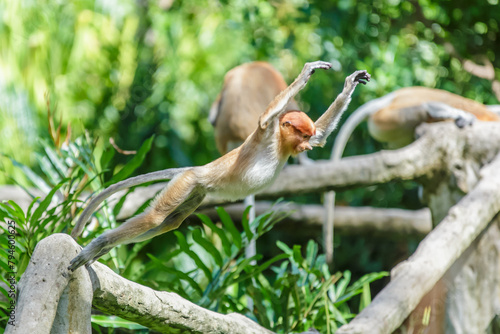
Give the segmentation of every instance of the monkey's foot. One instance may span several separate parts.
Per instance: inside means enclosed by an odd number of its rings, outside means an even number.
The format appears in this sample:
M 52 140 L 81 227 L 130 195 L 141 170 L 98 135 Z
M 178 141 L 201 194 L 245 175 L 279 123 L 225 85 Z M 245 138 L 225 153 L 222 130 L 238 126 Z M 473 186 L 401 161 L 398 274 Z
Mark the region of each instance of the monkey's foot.
M 105 240 L 100 240 L 100 237 L 94 240 L 81 251 L 74 259 L 70 261 L 69 270 L 74 271 L 80 267 L 84 265 L 90 265 L 102 256 L 109 252 L 112 247 L 108 246 L 106 247 L 102 245 L 105 244 Z
M 474 122 L 477 119 L 472 115 L 467 115 L 467 117 L 463 117 L 461 116 L 456 119 L 455 118 L 455 123 L 458 128 L 463 128 L 467 126 L 471 126 Z
M 461 128 L 472 125 L 477 118 L 472 114 L 463 110 L 452 107 L 444 103 L 440 102 L 428 102 L 421 105 L 426 110 L 427 114 L 435 120 L 454 120 L 457 127 Z

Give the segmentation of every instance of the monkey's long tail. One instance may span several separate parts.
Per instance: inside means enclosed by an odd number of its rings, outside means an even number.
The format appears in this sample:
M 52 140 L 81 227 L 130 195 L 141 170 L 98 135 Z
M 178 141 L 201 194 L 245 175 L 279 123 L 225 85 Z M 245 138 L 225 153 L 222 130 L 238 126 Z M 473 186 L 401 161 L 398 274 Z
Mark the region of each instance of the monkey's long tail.
M 183 168 L 172 168 L 141 175 L 124 180 L 112 185 L 104 190 L 95 197 L 83 211 L 71 233 L 71 235 L 75 240 L 81 234 L 87 222 L 92 214 L 104 200 L 113 194 L 121 190 L 137 185 L 153 181 L 172 179 L 176 175 L 194 167 L 185 167 Z
M 354 111 L 349 117 L 339 130 L 339 132 L 336 138 L 332 149 L 331 160 L 336 161 L 340 160 L 350 137 L 355 128 L 365 119 L 379 110 L 389 105 L 394 98 L 394 93 L 390 93 L 382 97 L 375 99 L 364 104 Z

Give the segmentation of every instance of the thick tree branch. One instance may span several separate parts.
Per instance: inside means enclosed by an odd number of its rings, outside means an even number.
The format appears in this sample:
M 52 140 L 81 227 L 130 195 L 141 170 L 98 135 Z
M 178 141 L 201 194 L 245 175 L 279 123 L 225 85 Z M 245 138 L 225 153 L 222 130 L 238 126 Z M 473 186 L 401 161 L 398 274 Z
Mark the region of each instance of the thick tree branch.
M 39 242 L 31 259 L 30 263 L 19 284 L 19 294 L 15 316 L 15 326 L 8 326 L 5 333 L 70 333 L 90 333 L 90 310 L 91 302 L 98 309 L 138 323 L 161 332 L 206 333 L 240 333 L 244 334 L 273 333 L 240 314 L 231 314 L 225 315 L 207 310 L 188 301 L 173 293 L 157 291 L 125 279 L 102 264 L 96 263 L 89 268 L 82 267 L 72 273 L 67 270 L 69 262 L 78 252 L 81 247 L 67 234 L 54 234 Z M 69 290 L 69 296 L 60 300 L 65 290 Z
M 68 273 L 67 268 L 69 261 L 77 254 L 80 247 L 69 235 L 57 234 L 48 237 L 38 243 L 32 256 L 29 264 L 18 285 L 19 289 L 15 315 L 15 326 L 8 325 L 5 333 L 17 333 L 21 334 L 30 333 L 66 333 L 71 332 L 90 333 L 90 317 L 92 294 L 90 280 L 86 271 L 78 269 L 73 275 Z M 76 299 L 74 294 L 64 290 L 68 287 L 73 290 L 79 295 Z M 79 313 L 75 318 L 70 316 L 72 312 Z
M 386 209 L 367 207 L 349 207 L 337 206 L 334 211 L 335 213 L 336 231 L 341 234 L 367 234 L 386 237 L 423 237 L 431 231 L 432 225 L 430 213 L 427 208 L 415 211 L 398 209 Z M 256 203 L 256 214 L 259 215 L 268 212 L 272 209 L 275 210 L 291 212 L 292 213 L 276 226 L 276 228 L 284 227 L 291 233 L 304 233 L 302 228 L 308 228 L 315 227 L 321 230 L 326 209 L 321 205 L 302 205 L 290 203 L 280 204 L 273 206 L 271 202 L 265 202 L 261 201 Z M 243 215 L 246 205 L 238 203 L 224 206 L 224 208 L 234 221 L 239 221 Z M 217 212 L 214 209 L 208 208 L 198 212 L 207 215 L 213 220 L 219 219 Z M 293 224 L 294 228 L 290 230 L 290 224 Z
M 481 180 L 473 190 L 454 206 L 450 209 L 448 214 L 438 226 L 421 242 L 417 250 L 408 260 L 403 262 L 393 270 L 392 280 L 375 298 L 372 303 L 359 314 L 351 323 L 340 328 L 336 333 L 391 333 L 396 330 L 415 307 L 421 299 L 436 283 L 481 233 L 488 225 L 500 210 L 500 173 L 500 155 L 498 155 L 493 162 L 482 169 L 481 174 Z
M 119 316 L 128 320 L 134 321 L 152 329 L 162 332 L 173 332 L 180 331 L 190 333 L 217 333 L 222 334 L 239 333 L 258 334 L 273 333 L 237 312 L 226 315 L 207 310 L 188 301 L 173 293 L 157 291 L 125 279 L 115 273 L 109 268 L 97 262 L 90 268 L 91 276 L 94 287 L 94 306 L 102 311 Z
M 499 148 L 491 142 L 500 142 L 500 124 L 492 122 L 476 122 L 473 126 L 459 129 L 453 124 L 448 122 L 441 123 L 424 124 L 417 129 L 421 138 L 410 145 L 398 150 L 383 151 L 367 155 L 343 158 L 338 162 L 332 162 L 328 160 L 321 160 L 311 165 L 304 166 L 292 165 L 285 168 L 272 186 L 256 195 L 261 198 L 274 198 L 302 193 L 321 192 L 328 190 L 340 191 L 352 188 L 384 183 L 396 180 L 411 180 L 426 177 L 430 178 L 434 173 L 445 170 L 444 163 L 449 156 L 459 157 L 464 154 L 471 155 L 481 164 L 491 160 Z M 119 219 L 128 218 L 144 203 L 165 187 L 166 183 L 158 183 L 145 187 L 138 187 L 129 194 L 118 217 Z M 203 203 L 203 207 L 227 203 L 208 196 Z M 122 191 L 115 194 L 108 200 L 111 204 L 123 197 L 126 192 Z M 10 190 L 5 192 L 2 198 L 11 199 Z

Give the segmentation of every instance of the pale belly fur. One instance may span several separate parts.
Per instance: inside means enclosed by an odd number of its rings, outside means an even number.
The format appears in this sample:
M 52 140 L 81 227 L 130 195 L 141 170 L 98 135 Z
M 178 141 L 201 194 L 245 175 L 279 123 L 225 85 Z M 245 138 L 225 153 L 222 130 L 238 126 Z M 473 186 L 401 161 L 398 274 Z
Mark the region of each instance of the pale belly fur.
M 237 180 L 232 182 L 228 186 L 211 193 L 216 197 L 227 200 L 235 200 L 242 199 L 249 195 L 254 194 L 262 190 L 272 184 L 279 174 L 283 167 L 286 161 L 281 161 L 274 156 L 268 155 L 264 152 L 256 159 L 257 163 L 253 164 L 241 172 L 240 176 Z

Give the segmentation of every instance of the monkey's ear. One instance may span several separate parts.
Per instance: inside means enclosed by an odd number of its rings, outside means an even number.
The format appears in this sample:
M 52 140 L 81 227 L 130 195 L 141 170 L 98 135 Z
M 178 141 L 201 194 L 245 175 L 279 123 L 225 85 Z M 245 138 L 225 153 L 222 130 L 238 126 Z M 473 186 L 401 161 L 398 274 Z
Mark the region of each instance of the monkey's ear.
M 282 123 L 283 128 L 284 127 L 287 127 L 291 125 L 291 122 L 290 121 L 286 121 Z

